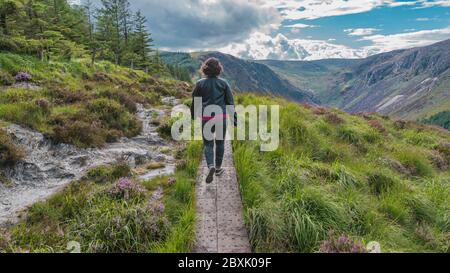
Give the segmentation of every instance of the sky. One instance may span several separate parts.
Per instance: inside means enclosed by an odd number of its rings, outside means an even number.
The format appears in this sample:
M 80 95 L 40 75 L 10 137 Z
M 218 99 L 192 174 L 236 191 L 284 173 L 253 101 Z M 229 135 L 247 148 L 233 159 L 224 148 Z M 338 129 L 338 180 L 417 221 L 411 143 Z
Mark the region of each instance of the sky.
M 399 1 L 391 0 L 171 0 L 167 1 L 155 0 L 130 0 L 133 9 L 141 9 L 148 19 L 149 29 L 152 33 L 157 47 L 163 50 L 178 51 L 197 51 L 216 50 L 250 59 L 296 59 L 307 60 L 327 58 L 360 58 L 377 53 L 406 48 L 426 45 L 450 38 L 450 0 L 403 0 Z

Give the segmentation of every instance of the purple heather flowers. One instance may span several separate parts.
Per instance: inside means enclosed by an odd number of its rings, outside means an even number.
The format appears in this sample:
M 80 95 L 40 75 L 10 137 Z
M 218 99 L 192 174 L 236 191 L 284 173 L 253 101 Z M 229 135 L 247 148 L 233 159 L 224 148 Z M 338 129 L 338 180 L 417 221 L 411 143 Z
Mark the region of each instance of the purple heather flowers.
M 109 193 L 114 196 L 123 198 L 128 199 L 135 196 L 138 196 L 146 192 L 146 189 L 144 188 L 139 184 L 135 182 L 131 179 L 126 177 L 121 177 L 116 183 L 115 188 L 111 189 Z
M 354 240 L 347 235 L 342 235 L 337 238 L 333 235 L 335 234 L 330 231 L 328 240 L 324 241 L 321 246 L 319 252 L 324 253 L 366 253 L 368 252 L 365 246 L 361 242 Z
M 25 72 L 19 72 L 14 76 L 14 80 L 17 82 L 30 82 L 32 79 L 31 75 Z

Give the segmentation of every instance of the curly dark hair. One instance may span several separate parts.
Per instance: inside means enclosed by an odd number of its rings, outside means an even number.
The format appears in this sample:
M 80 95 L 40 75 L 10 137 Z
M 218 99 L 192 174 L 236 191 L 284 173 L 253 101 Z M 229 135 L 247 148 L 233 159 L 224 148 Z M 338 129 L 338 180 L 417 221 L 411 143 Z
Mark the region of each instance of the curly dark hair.
M 223 69 L 223 67 L 219 60 L 215 58 L 208 58 L 202 65 L 200 71 L 202 74 L 208 77 L 217 77 L 222 73 Z

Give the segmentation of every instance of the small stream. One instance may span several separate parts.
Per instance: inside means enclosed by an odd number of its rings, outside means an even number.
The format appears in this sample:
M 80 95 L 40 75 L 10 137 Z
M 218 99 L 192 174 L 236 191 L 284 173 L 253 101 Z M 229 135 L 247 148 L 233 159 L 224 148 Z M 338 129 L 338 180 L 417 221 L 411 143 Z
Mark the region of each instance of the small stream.
M 112 163 L 123 159 L 133 167 L 153 161 L 165 163 L 165 167 L 147 172 L 141 175 L 140 179 L 146 180 L 161 175 L 173 173 L 175 169 L 174 161 L 172 157 L 161 152 L 162 148 L 167 149 L 168 145 L 156 132 L 156 127 L 150 122 L 155 112 L 160 117 L 165 114 L 162 110 L 146 109 L 142 105 L 138 105 L 137 117 L 143 122 L 143 128 L 141 134 L 133 138 L 122 138 L 118 142 L 107 144 L 102 148 L 81 149 L 69 144 L 54 144 L 40 133 L 15 125 L 11 125 L 6 129 L 16 144 L 22 148 L 27 156 L 12 168 L 5 170 L 6 177 L 12 182 L 11 186 L 0 185 L 0 224 L 16 219 L 17 213 L 36 202 L 47 198 L 60 190 L 71 181 L 81 178 L 87 170 L 93 167 Z

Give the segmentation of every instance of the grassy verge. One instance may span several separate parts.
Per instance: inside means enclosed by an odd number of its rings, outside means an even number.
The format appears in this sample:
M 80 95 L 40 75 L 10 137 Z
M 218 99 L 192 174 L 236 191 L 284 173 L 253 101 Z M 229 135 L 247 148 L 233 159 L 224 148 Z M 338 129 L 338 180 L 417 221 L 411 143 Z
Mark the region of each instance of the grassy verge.
M 373 241 L 379 242 L 383 252 L 448 252 L 450 243 L 450 152 L 450 134 L 443 130 L 410 122 L 394 121 L 374 114 L 350 115 L 339 111 L 298 105 L 275 99 L 244 94 L 237 99 L 240 104 L 280 104 L 280 147 L 274 152 L 260 152 L 257 141 L 234 141 L 234 159 L 243 197 L 246 224 L 249 230 L 252 247 L 257 252 L 303 252 L 332 251 L 329 247 L 343 237 L 353 247 Z M 341 251 L 353 251 L 347 248 Z
M 0 232 L 0 252 L 67 252 L 68 243 L 74 241 L 80 244 L 81 252 L 189 252 L 194 238 L 194 187 L 196 172 L 200 160 L 201 148 L 199 143 L 191 142 L 179 154 L 181 162 L 188 162 L 179 165 L 173 176 L 158 177 L 150 181 L 138 182 L 134 179 L 128 166 L 121 164 L 96 168 L 89 171 L 83 179 L 72 183 L 63 191 L 55 195 L 46 201 L 35 204 L 28 209 L 19 223 Z

